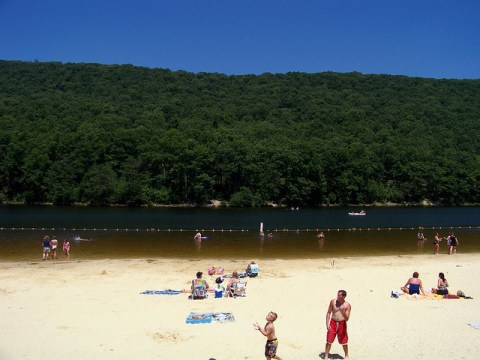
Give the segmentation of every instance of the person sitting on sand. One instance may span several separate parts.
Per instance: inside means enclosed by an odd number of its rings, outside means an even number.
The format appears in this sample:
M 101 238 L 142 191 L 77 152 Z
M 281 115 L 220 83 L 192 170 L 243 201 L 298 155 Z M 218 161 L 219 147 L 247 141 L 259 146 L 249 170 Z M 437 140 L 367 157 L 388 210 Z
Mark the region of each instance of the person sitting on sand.
M 231 278 L 230 278 L 228 283 L 227 286 L 227 296 L 229 297 L 233 297 L 233 293 L 235 284 L 236 283 L 239 281 L 239 276 L 237 271 L 234 271 Z
M 444 275 L 444 273 L 440 272 L 439 274 L 439 278 L 437 284 L 437 288 L 432 288 L 432 293 L 434 293 L 440 295 L 444 295 L 448 294 L 448 287 L 449 285 L 447 280 Z
M 422 282 L 419 278 L 419 274 L 418 272 L 414 272 L 412 276 L 401 289 L 403 292 L 411 295 L 414 294 L 420 294 L 420 290 L 423 296 L 425 293 L 423 287 Z
M 192 287 L 191 285 L 192 297 L 194 299 L 202 299 L 207 297 L 207 294 L 209 289 L 209 285 L 206 280 L 202 279 L 203 274 L 204 273 L 200 271 L 196 273 L 196 279 L 192 280 Z
M 216 273 L 216 269 L 215 266 L 210 266 L 208 269 L 208 275 L 212 276 L 213 275 Z
M 251 261 L 250 261 L 246 268 L 246 275 L 250 277 L 254 277 L 258 276 L 259 268 L 255 261 L 253 260 Z

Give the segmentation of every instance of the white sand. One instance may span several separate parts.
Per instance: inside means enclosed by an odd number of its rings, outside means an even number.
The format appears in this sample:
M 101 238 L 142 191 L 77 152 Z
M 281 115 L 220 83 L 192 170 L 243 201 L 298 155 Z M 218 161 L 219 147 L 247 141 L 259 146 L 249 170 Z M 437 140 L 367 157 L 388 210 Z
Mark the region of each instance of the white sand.
M 192 261 L 172 259 L 142 260 L 127 260 L 19 262 L 0 262 L 0 300 L 1 318 L 0 359 L 185 359 L 262 359 L 265 339 L 251 324 L 256 321 L 263 324 L 266 314 L 272 310 L 280 315 L 275 323 L 279 344 L 278 354 L 284 359 L 318 359 L 325 346 L 325 315 L 329 300 L 336 297 L 337 290 L 344 289 L 348 292 L 347 300 L 353 306 L 349 326 L 350 359 L 480 359 L 480 332 L 466 323 L 480 321 L 479 300 L 480 254 L 451 255 L 439 255 L 336 258 L 334 267 L 331 259 L 307 260 L 277 260 L 259 261 L 260 277 L 248 280 L 247 298 L 210 298 L 203 301 L 189 301 L 186 295 L 140 295 L 143 290 L 187 289 L 197 270 L 206 271 L 209 265 L 223 266 L 229 272 L 243 269 L 249 259 L 234 261 L 227 260 Z M 418 271 L 426 289 L 436 285 L 438 272 L 444 272 L 454 292 L 461 289 L 474 300 L 415 300 L 390 298 L 390 291 L 403 285 L 414 271 Z M 206 312 L 232 312 L 236 319 L 234 323 L 186 324 L 186 317 L 191 311 Z M 343 356 L 342 347 L 336 341 L 330 353 Z M 207 280 L 214 286 L 214 277 L 206 276 Z

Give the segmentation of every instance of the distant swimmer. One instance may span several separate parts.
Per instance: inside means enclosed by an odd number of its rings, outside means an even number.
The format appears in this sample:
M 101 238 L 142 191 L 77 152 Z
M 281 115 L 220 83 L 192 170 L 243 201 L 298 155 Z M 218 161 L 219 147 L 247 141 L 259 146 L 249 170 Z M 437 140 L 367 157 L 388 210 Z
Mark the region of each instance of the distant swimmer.
M 90 241 L 93 239 L 89 239 L 81 238 L 81 237 L 77 235 L 77 236 L 74 237 L 74 240 L 77 241 Z
M 194 236 L 194 240 L 196 241 L 200 241 L 202 240 L 202 236 L 200 232 L 196 232 L 198 233 Z
M 322 232 L 320 232 L 317 236 L 318 239 L 324 239 L 325 237 L 324 233 Z

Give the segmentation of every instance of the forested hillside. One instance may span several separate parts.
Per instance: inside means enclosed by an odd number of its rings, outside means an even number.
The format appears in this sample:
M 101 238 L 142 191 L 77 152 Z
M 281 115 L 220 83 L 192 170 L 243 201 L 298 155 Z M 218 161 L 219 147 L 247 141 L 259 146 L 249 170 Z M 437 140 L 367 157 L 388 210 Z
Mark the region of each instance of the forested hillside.
M 311 74 L 297 73 L 230 76 L 212 73 L 193 73 L 129 66 L 0 61 L 0 201 L 65 204 L 84 203 L 93 205 L 124 204 L 131 205 L 154 204 L 204 203 L 210 199 L 224 200 L 234 206 L 261 206 L 269 201 L 290 206 L 345 204 L 367 204 L 376 202 L 419 203 L 425 200 L 438 204 L 480 203 L 480 80 L 439 80 L 399 76 L 326 73 Z

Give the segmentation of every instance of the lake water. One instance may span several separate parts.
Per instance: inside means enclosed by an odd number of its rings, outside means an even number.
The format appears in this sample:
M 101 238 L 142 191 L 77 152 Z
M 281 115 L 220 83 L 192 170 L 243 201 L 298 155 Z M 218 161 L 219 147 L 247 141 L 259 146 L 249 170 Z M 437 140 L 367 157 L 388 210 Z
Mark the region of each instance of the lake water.
M 378 207 L 366 208 L 367 216 L 349 216 L 348 212 L 361 210 L 357 208 L 328 208 L 291 210 L 274 208 L 262 209 L 158 208 L 115 208 L 0 206 L 0 243 L 2 247 L 0 260 L 12 260 L 31 261 L 41 259 L 41 241 L 44 235 L 54 235 L 62 242 L 65 237 L 71 241 L 71 260 L 118 258 L 147 258 L 168 257 L 193 259 L 198 258 L 253 259 L 272 258 L 330 258 L 342 256 L 354 256 L 433 253 L 432 239 L 436 231 L 445 237 L 450 230 L 455 232 L 460 241 L 459 252 L 480 252 L 480 207 L 445 208 L 415 207 Z M 197 243 L 192 240 L 197 230 L 209 238 Z M 417 232 L 421 227 L 428 240 L 424 242 L 417 242 Z M 260 222 L 264 227 L 264 232 L 273 234 L 271 238 L 259 236 Z M 326 238 L 320 242 L 316 236 L 319 231 L 324 231 Z M 446 243 L 441 243 L 441 252 L 446 253 Z

